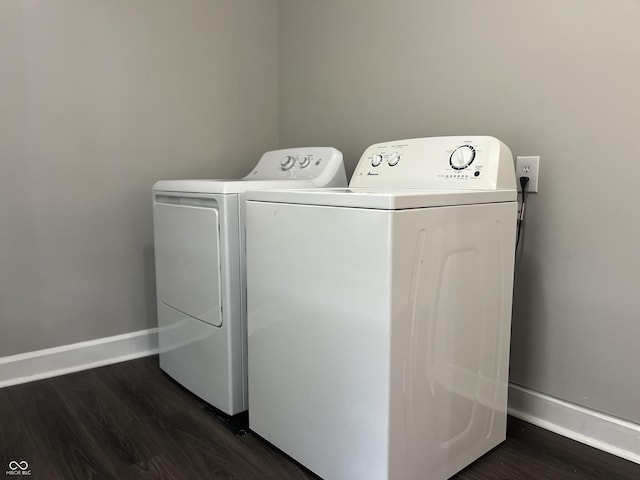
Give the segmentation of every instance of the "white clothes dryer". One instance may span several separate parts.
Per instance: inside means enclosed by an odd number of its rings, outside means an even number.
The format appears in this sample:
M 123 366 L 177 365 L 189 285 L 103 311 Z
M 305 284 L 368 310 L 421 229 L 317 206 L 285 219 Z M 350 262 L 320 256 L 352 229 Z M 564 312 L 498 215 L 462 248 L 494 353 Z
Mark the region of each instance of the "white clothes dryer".
M 509 347 L 517 207 L 513 159 L 508 147 L 493 137 L 472 136 L 412 139 L 371 145 L 362 155 L 347 189 L 252 191 L 247 196 L 249 428 L 326 480 L 445 480 L 505 439 Z
M 246 190 L 255 189 L 343 186 L 347 184 L 341 152 L 328 146 L 288 149 L 266 152 L 251 173 L 239 180 L 188 180 L 158 181 L 153 188 L 153 215 L 159 334 L 160 367 L 182 385 L 215 407 L 232 416 L 247 409 L 246 293 L 244 199 Z

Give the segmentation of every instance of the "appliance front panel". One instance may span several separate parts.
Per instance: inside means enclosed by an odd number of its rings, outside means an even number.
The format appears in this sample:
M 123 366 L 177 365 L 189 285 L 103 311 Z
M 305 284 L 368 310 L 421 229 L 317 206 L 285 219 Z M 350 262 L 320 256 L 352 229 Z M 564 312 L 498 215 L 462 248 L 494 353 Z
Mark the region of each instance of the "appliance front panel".
M 159 359 L 160 367 L 180 384 L 212 405 L 231 416 L 246 409 L 246 404 L 238 401 L 242 396 L 242 385 L 235 372 L 229 367 L 229 357 L 233 348 L 229 338 L 229 329 L 215 327 L 179 312 L 163 304 L 158 304 L 159 344 Z
M 155 203 L 154 208 L 154 229 L 158 302 L 188 316 L 217 327 L 222 325 L 220 243 L 219 213 L 217 208 L 212 208 L 186 205 Z
M 249 347 L 249 416 L 251 429 L 320 476 L 336 480 L 362 479 L 383 480 L 387 469 L 388 360 L 390 259 L 389 254 L 389 213 L 384 211 L 247 202 L 248 343 Z

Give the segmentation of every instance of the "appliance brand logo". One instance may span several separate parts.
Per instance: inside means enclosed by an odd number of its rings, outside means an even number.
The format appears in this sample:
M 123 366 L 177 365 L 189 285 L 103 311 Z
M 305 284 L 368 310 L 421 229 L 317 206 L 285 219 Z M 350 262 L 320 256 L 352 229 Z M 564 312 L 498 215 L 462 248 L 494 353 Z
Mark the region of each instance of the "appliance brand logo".
M 8 470 L 5 472 L 7 476 L 31 476 L 31 471 L 29 468 L 29 463 L 25 460 L 17 461 L 12 459 L 8 464 Z
M 368 171 L 367 176 L 377 176 L 380 174 L 376 172 L 369 172 Z

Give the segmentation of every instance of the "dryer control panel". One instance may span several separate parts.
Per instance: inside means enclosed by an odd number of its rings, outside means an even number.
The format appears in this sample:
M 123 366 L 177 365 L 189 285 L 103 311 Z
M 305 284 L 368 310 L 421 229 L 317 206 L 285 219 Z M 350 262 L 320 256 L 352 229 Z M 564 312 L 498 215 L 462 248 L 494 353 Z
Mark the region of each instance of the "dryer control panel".
M 516 188 L 513 158 L 510 149 L 498 139 L 488 136 L 451 136 L 408 139 L 374 144 L 367 148 L 361 157 L 349 184 L 350 188 L 405 188 L 451 190 L 491 190 Z
M 332 175 L 340 169 L 344 168 L 342 154 L 339 150 L 331 147 L 301 147 L 277 150 L 265 152 L 253 170 L 242 180 L 271 180 L 312 179 L 328 173 Z
M 156 182 L 153 187 L 154 192 L 172 192 L 170 196 L 181 196 L 185 193 L 212 194 L 233 194 L 244 193 L 249 190 L 259 190 L 279 188 L 300 188 L 343 187 L 347 185 L 347 180 L 342 153 L 337 149 L 330 147 L 302 147 L 269 151 L 264 153 L 256 165 L 249 174 L 239 179 L 228 180 L 214 179 L 164 180 Z

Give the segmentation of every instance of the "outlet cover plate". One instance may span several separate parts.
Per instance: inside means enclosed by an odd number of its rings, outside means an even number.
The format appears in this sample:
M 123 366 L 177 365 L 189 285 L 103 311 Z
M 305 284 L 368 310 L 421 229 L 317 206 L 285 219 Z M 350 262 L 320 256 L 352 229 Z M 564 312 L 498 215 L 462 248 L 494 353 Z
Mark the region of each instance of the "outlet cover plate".
M 519 178 L 523 176 L 529 177 L 529 182 L 527 186 L 527 193 L 538 193 L 538 182 L 539 166 L 540 156 L 518 156 L 516 159 L 516 182 L 518 191 L 521 191 Z

